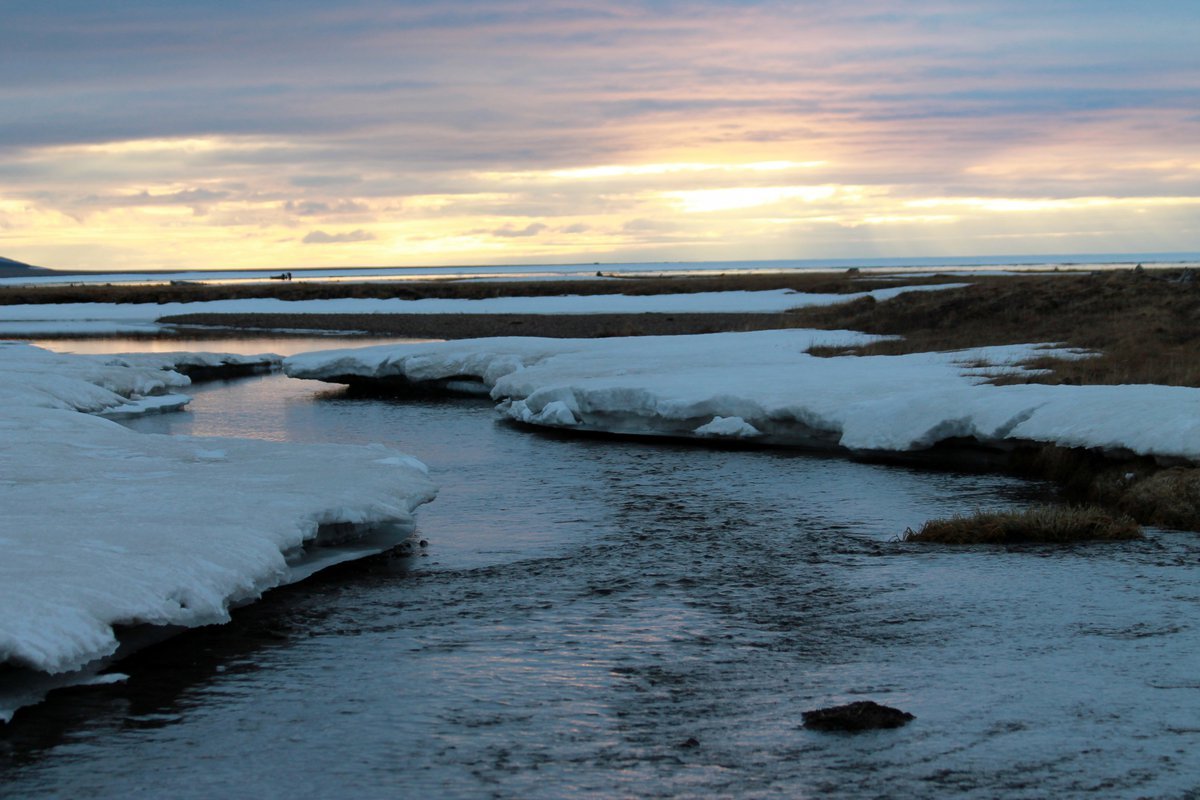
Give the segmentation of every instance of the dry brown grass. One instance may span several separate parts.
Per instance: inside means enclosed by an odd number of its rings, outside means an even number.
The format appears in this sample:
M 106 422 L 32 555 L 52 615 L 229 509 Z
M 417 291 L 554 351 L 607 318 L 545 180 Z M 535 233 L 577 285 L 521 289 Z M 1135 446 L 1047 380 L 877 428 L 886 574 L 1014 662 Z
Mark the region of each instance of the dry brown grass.
M 1065 496 L 1073 501 L 1100 504 L 1131 516 L 1143 523 L 1200 532 L 1200 468 L 1188 466 L 1162 467 L 1151 458 L 1135 457 L 1121 459 L 1088 450 L 1045 445 L 1021 449 L 1012 454 L 1010 464 L 1018 474 L 1054 481 Z
M 528 315 L 494 314 L 195 314 L 163 317 L 161 321 L 178 326 L 232 326 L 243 329 L 272 329 L 358 331 L 374 335 L 412 338 L 449 339 L 509 336 L 532 336 L 558 338 L 599 338 L 623 336 L 669 335 L 774 329 L 792 327 L 790 316 L 783 314 L 634 313 L 630 314 Z
M 840 306 L 806 309 L 793 313 L 804 325 L 821 328 L 845 328 L 879 334 L 900 334 L 904 339 L 822 353 L 832 355 L 848 353 L 882 355 L 1033 342 L 1053 342 L 1099 351 L 1099 357 L 1083 360 L 1041 359 L 1035 366 L 1053 370 L 1050 375 L 1011 376 L 1002 382 L 1097 383 L 1151 383 L 1200 387 L 1200 280 L 1188 280 L 1182 271 L 1135 272 L 1131 270 L 1075 275 L 1008 276 L 972 279 L 972 286 L 959 290 L 905 294 L 884 302 L 862 300 Z
M 1190 530 L 1200 530 L 1200 469 L 1179 467 L 1149 473 L 1138 480 L 1130 481 L 1118 501 L 1118 506 L 1128 513 L 1149 523 Z
M 1085 541 L 1116 541 L 1142 538 L 1141 530 L 1133 519 L 1124 515 L 1115 515 L 1097 506 L 1039 506 L 1025 510 L 1001 512 L 977 512 L 971 515 L 927 521 L 919 531 L 906 530 L 902 541 L 961 545 L 966 544 L 1067 543 Z

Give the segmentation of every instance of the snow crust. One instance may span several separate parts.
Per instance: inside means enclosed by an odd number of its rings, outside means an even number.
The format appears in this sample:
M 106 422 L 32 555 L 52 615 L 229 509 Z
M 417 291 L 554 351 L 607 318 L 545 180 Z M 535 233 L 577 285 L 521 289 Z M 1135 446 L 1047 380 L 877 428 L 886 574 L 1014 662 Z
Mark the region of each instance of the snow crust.
M 636 296 L 620 295 L 521 297 L 500 297 L 474 300 L 429 298 L 417 300 L 356 298 L 287 301 L 270 298 L 249 298 L 186 303 L 144 304 L 88 303 L 14 305 L 0 306 L 0 334 L 48 335 L 54 333 L 124 333 L 153 331 L 158 327 L 155 321 L 162 317 L 193 313 L 266 314 L 571 314 L 626 313 L 774 313 L 802 307 L 843 303 L 869 296 L 881 301 L 909 291 L 934 291 L 960 287 L 965 284 L 940 284 L 920 286 L 902 286 L 850 294 L 807 294 L 790 290 L 717 292 Z
M 181 437 L 137 433 L 97 415 L 140 406 L 144 412 L 188 382 L 187 377 L 162 368 L 188 362 L 216 363 L 227 357 L 215 354 L 161 354 L 113 357 L 62 355 L 15 343 L 2 343 L 0 357 L 0 509 L 0 665 L 52 673 L 74 671 L 117 651 L 116 626 L 197 626 L 227 620 L 229 608 L 293 578 L 293 567 L 312 549 L 319 532 L 334 529 L 348 537 L 377 525 L 412 526 L 414 509 L 436 495 L 423 465 L 409 456 L 380 446 L 304 445 L 251 440 Z M 0 690 L 0 721 L 29 698 Z
M 863 452 L 901 452 L 925 449 L 948 439 L 966 438 L 990 445 L 1019 440 L 1200 461 L 1200 389 L 1147 385 L 1105 386 L 987 385 L 983 377 L 998 370 L 1019 370 L 1018 363 L 1049 352 L 1080 358 L 1084 353 L 1047 350 L 1048 345 L 1036 344 L 897 356 L 817 358 L 804 352 L 813 345 L 842 345 L 868 341 L 873 337 L 846 331 L 781 330 L 744 333 L 589 340 L 505 338 L 377 347 L 304 354 L 285 359 L 284 371 L 294 377 L 336 381 L 404 379 L 420 383 L 474 377 L 489 389 L 503 414 L 522 423 L 551 427 L 687 437 L 752 437 L 765 443 L 840 448 Z

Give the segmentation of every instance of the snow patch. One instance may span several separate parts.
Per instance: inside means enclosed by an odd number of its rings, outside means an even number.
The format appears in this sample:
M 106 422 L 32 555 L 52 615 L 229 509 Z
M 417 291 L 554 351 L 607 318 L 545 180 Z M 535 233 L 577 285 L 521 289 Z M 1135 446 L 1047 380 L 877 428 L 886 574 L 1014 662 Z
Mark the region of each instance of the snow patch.
M 736 416 L 727 417 L 715 416 L 710 422 L 697 428 L 693 431 L 696 435 L 703 437 L 750 438 L 762 436 L 762 432 L 747 422 L 743 418 Z
M 304 354 L 284 360 L 284 372 L 295 377 L 338 381 L 340 376 L 403 376 L 416 381 L 472 374 L 489 387 L 502 415 L 530 424 L 614 432 L 702 438 L 739 427 L 733 419 L 755 430 L 763 443 L 811 447 L 838 447 L 859 452 L 900 452 L 926 449 L 948 439 L 972 439 L 992 446 L 1019 440 L 1200 462 L 1200 389 L 1162 386 L 1111 386 L 989 385 L 976 374 L 979 369 L 1020 369 L 1019 365 L 1042 355 L 1086 357 L 1041 343 L 909 355 L 817 358 L 805 352 L 815 344 L 850 347 L 880 338 L 847 331 L 779 330 L 741 333 L 586 340 L 503 338 L 403 345 Z
M 267 589 L 305 575 L 313 562 L 356 557 L 394 542 L 396 527 L 412 532 L 414 509 L 436 495 L 425 468 L 409 456 L 380 446 L 305 445 L 235 439 L 176 437 L 138 433 L 92 413 L 145 413 L 180 395 L 137 394 L 187 385 L 186 377 L 163 369 L 160 355 L 151 366 L 134 365 L 138 361 L 55 354 L 26 345 L 2 344 L 0 356 L 0 509 L 0 665 L 7 665 L 0 687 L 0 721 L 62 680 L 17 686 L 14 675 L 66 674 L 65 683 L 76 683 L 118 649 L 117 627 L 188 627 L 226 621 L 231 607 L 254 599 Z M 335 528 L 344 535 L 334 556 L 315 549 L 319 536 Z M 390 527 L 392 535 L 363 543 L 358 538 Z

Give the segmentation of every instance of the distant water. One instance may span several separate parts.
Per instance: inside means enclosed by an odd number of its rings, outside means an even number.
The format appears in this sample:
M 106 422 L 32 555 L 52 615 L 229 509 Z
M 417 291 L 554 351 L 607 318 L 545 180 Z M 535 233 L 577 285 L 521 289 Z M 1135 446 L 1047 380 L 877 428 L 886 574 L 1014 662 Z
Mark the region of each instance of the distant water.
M 268 595 L 228 625 L 189 635 L 122 666 L 128 683 L 59 695 L 0 732 L 0 795 L 6 798 L 197 798 L 926 797 L 1010 798 L 1185 797 L 1200 791 L 1200 623 L 1200 541 L 1195 534 L 1152 531 L 1146 541 L 1087 546 L 965 549 L 896 544 L 893 537 L 930 517 L 1028 503 L 1046 488 L 1012 478 L 885 467 L 782 451 L 732 450 L 534 434 L 499 422 L 487 401 L 363 399 L 322 384 L 270 376 L 197 386 L 192 411 L 137 420 L 141 430 L 301 441 L 382 442 L 427 461 L 442 495 L 418 513 L 419 533 L 431 542 L 425 558 L 359 564 Z M 869 697 L 917 715 L 907 728 L 850 736 L 808 732 L 799 725 L 805 709 Z M 268 342 L 245 342 L 246 351 L 270 349 Z
M 483 280 L 553 280 L 605 276 L 676 275 L 731 272 L 752 273 L 804 270 L 842 270 L 847 269 L 958 272 L 1047 270 L 1059 269 L 1082 270 L 1130 268 L 1140 263 L 1146 266 L 1200 266 L 1200 253 L 1110 253 L 1106 254 L 1064 254 L 1052 255 L 901 258 L 820 259 L 721 261 L 701 261 L 490 266 L 331 268 L 286 270 L 296 281 L 408 281 L 444 278 Z M 67 274 L 0 279 L 0 284 L 103 283 L 139 284 L 178 281 L 230 284 L 265 281 L 284 274 L 284 270 L 224 270 L 216 269 L 147 274 L 143 272 L 79 274 Z

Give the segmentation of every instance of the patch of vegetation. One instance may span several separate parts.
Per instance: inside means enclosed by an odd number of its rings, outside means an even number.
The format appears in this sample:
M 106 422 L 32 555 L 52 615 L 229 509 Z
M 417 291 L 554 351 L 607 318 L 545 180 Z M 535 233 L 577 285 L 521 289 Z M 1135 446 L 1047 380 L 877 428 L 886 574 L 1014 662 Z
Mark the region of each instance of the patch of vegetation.
M 1067 543 L 1085 541 L 1116 541 L 1142 538 L 1141 530 L 1133 519 L 1124 515 L 1115 515 L 1097 506 L 1038 506 L 1026 510 L 998 512 L 977 512 L 969 516 L 957 516 L 947 519 L 937 519 L 926 522 L 919 531 L 906 530 L 902 538 L 904 542 L 963 544 Z
M 1025 476 L 1051 480 L 1059 485 L 1064 496 L 1075 502 L 1099 504 L 1131 516 L 1143 523 L 1200 532 L 1200 468 L 1189 466 L 1163 467 L 1149 457 L 1119 459 L 1090 450 L 1045 445 L 1021 449 L 1010 455 L 1010 465 L 1014 471 Z
M 670 335 L 790 328 L 790 316 L 782 313 L 733 314 L 723 313 L 644 313 L 552 315 L 494 314 L 212 314 L 200 313 L 162 317 L 159 321 L 179 326 L 229 326 L 245 329 L 271 329 L 359 331 L 378 336 L 391 336 L 420 339 L 451 339 L 508 336 L 530 336 L 560 338 L 599 338 L 625 336 Z
M 791 313 L 803 326 L 896 335 L 902 338 L 819 355 L 889 355 L 1035 342 L 1053 342 L 1100 353 L 1094 358 L 1065 360 L 1045 358 L 1029 365 L 1049 372 L 1007 376 L 995 382 L 1090 384 L 1148 383 L 1200 387 L 1200 281 L 1191 270 L 1116 270 L 1109 272 L 971 278 L 971 285 L 960 290 L 908 293 L 883 302 L 861 300 L 837 306 L 804 309 Z
M 1130 481 L 1118 502 L 1118 506 L 1133 516 L 1153 524 L 1190 530 L 1200 530 L 1200 469 L 1179 467 L 1157 471 L 1135 481 Z

